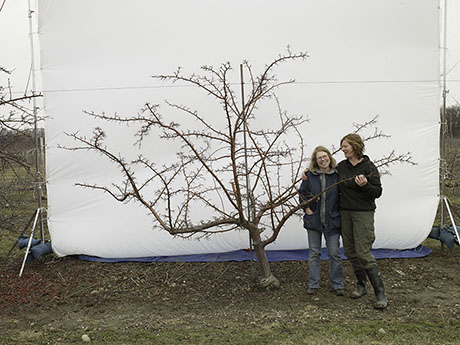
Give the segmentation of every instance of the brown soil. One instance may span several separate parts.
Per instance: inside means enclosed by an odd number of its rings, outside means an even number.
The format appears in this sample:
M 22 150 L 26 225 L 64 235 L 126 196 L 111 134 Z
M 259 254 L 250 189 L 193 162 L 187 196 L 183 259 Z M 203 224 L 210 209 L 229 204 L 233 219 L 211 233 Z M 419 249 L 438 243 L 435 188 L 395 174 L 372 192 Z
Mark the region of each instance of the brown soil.
M 373 293 L 358 300 L 335 296 L 328 287 L 327 274 L 327 261 L 322 262 L 322 287 L 316 296 L 307 296 L 307 270 L 305 261 L 276 262 L 271 264 L 273 273 L 278 277 L 282 285 L 279 290 L 263 291 L 255 290 L 249 262 L 207 263 L 123 263 L 109 264 L 80 261 L 74 257 L 57 258 L 50 255 L 28 264 L 22 278 L 18 277 L 21 261 L 2 259 L 0 271 L 0 334 L 16 330 L 25 337 L 55 331 L 70 332 L 80 328 L 82 333 L 98 332 L 108 325 L 113 329 L 155 329 L 159 331 L 173 327 L 187 328 L 205 326 L 216 328 L 236 328 L 253 324 L 269 326 L 280 321 L 302 325 L 311 322 L 336 322 L 347 323 L 367 319 L 409 322 L 422 320 L 441 324 L 460 317 L 460 250 L 457 246 L 452 252 L 447 249 L 441 250 L 439 241 L 427 240 L 434 250 L 430 256 L 416 259 L 383 259 L 378 261 L 383 275 L 390 307 L 384 311 L 373 310 Z M 344 260 L 344 278 L 347 295 L 353 290 L 354 279 L 349 263 Z

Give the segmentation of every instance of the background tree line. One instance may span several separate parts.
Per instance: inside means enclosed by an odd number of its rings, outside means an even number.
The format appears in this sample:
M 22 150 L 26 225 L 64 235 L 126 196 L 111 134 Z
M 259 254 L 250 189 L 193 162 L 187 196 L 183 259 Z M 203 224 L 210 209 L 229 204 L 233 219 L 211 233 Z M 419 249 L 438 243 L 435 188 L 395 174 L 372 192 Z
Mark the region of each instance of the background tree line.
M 446 108 L 446 117 L 447 121 L 448 133 L 452 136 L 456 137 L 460 137 L 460 105 L 454 105 Z
M 24 93 L 14 91 L 10 81 L 10 76 L 12 72 L 8 69 L 0 66 L 0 241 L 3 235 L 18 232 L 25 226 L 30 215 L 29 210 L 35 208 L 37 196 L 34 189 L 36 185 L 36 175 L 35 158 L 38 137 L 43 144 L 44 130 L 40 129 L 37 133 L 37 139 L 34 130 L 35 118 L 33 112 L 33 104 L 32 99 L 41 96 L 32 94 L 26 91 Z

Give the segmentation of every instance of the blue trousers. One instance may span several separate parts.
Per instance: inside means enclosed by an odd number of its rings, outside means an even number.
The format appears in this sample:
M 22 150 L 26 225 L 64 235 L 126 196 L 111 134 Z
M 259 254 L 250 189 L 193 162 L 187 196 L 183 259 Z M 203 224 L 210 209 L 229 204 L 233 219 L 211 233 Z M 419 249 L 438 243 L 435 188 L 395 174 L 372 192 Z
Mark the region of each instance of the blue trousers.
M 326 242 L 326 246 L 330 264 L 329 267 L 329 271 L 330 281 L 333 289 L 343 289 L 342 262 L 339 247 L 339 241 L 340 235 L 336 234 L 328 235 L 324 234 Z M 309 287 L 314 288 L 319 288 L 320 283 L 321 257 L 321 241 L 323 233 L 315 230 L 307 230 L 309 246 L 309 258 L 308 262 L 309 272 Z

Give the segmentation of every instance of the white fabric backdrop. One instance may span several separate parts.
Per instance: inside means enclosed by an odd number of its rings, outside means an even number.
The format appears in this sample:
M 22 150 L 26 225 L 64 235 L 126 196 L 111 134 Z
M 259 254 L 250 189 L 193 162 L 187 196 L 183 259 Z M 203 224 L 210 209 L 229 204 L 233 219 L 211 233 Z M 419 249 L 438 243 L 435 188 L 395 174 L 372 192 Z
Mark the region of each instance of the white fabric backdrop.
M 379 114 L 379 127 L 392 137 L 383 141 L 375 141 L 367 145 L 367 154 L 374 160 L 395 149 L 401 153 L 410 151 L 417 166 L 399 165 L 391 168 L 392 175 L 383 176 L 384 195 L 378 200 L 375 248 L 405 249 L 415 247 L 427 237 L 434 219 L 438 200 L 439 136 L 439 49 L 438 2 L 433 0 L 310 0 L 288 1 L 260 0 L 135 1 L 101 0 L 40 0 L 39 5 L 39 26 L 44 99 L 48 118 L 46 125 L 49 225 L 54 251 L 59 255 L 84 254 L 106 257 L 135 257 L 220 252 L 249 247 L 247 232 L 234 232 L 199 241 L 174 238 L 165 232 L 153 229 L 153 220 L 139 205 L 118 203 L 105 194 L 75 186 L 75 182 L 104 183 L 118 180 L 119 170 L 95 154 L 65 151 L 57 146 L 75 146 L 65 133 L 77 131 L 89 137 L 98 122 L 84 115 L 83 110 L 127 115 L 137 113 L 146 101 L 159 104 L 165 99 L 174 99 L 191 106 L 207 106 L 188 88 L 165 88 L 151 79 L 151 75 L 172 73 L 180 65 L 187 72 L 198 72 L 201 65 L 216 65 L 229 60 L 236 68 L 245 58 L 258 71 L 290 45 L 294 51 L 308 51 L 310 56 L 306 62 L 289 64 L 278 70 L 280 79 L 295 78 L 297 82 L 278 91 L 282 106 L 291 113 L 307 115 L 311 121 L 303 130 L 308 153 L 317 145 L 338 146 L 341 137 L 353 130 L 352 122 L 362 123 Z M 271 249 L 298 249 L 307 247 L 306 234 L 299 219 L 292 219 Z M 115 151 L 134 157 L 137 152 L 132 145 L 131 128 L 106 126 L 109 134 L 107 143 Z M 149 146 L 149 154 L 159 161 L 174 158 L 175 150 L 161 143 Z M 235 82 L 239 82 L 239 75 L 235 72 Z

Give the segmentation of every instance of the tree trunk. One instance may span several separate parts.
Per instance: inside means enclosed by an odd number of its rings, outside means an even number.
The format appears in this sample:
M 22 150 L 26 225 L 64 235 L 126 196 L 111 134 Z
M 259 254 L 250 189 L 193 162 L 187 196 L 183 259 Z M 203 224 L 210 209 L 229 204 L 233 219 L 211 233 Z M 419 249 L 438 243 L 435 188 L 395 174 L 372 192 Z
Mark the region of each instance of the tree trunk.
M 255 229 L 251 231 L 251 237 L 253 241 L 254 249 L 259 267 L 260 273 L 260 277 L 258 283 L 260 287 L 268 289 L 273 288 L 279 288 L 280 284 L 278 280 L 271 272 L 269 263 L 266 255 L 265 248 L 262 242 L 259 229 Z

